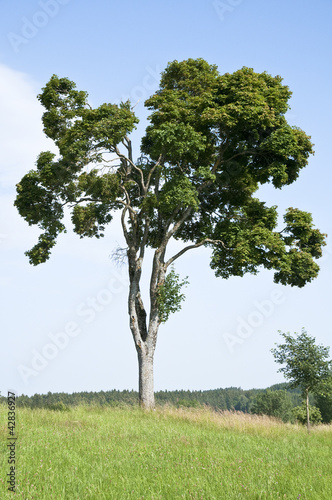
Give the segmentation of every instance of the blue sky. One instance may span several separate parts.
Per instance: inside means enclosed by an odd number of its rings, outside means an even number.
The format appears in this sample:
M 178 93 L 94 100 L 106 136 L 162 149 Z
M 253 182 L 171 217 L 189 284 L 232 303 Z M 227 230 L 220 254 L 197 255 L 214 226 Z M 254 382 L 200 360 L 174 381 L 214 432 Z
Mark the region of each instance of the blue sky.
M 0 173 L 0 221 L 2 336 L 1 348 L 0 389 L 4 395 L 9 388 L 25 394 L 84 390 L 137 389 L 137 359 L 127 320 L 127 280 L 125 267 L 117 268 L 110 257 L 115 246 L 124 244 L 117 220 L 110 225 L 103 240 L 80 239 L 69 232 L 61 236 L 49 262 L 37 267 L 31 267 L 23 253 L 34 245 L 39 233 L 22 220 L 13 206 L 15 185 L 28 170 L 32 169 L 40 151 L 54 148 L 52 142 L 44 137 L 41 120 L 42 110 L 35 96 L 54 73 L 75 81 L 79 89 L 88 91 L 92 105 L 130 98 L 141 121 L 133 136 L 135 155 L 139 156 L 139 143 L 147 122 L 144 100 L 158 88 L 159 75 L 169 61 L 200 57 L 218 66 L 220 73 L 232 72 L 244 66 L 281 76 L 293 92 L 288 120 L 310 134 L 315 145 L 315 154 L 295 184 L 278 191 L 269 186 L 262 188 L 258 195 L 269 204 L 278 205 L 281 215 L 289 205 L 312 212 L 317 228 L 331 234 L 331 175 L 330 158 L 331 128 L 331 28 L 332 1 L 286 0 L 152 1 L 22 0 L 0 0 L 0 128 L 1 138 Z M 331 279 L 332 249 L 329 238 L 318 278 L 301 290 L 273 284 L 273 273 L 263 271 L 259 275 L 225 280 L 217 279 L 209 267 L 209 251 L 199 248 L 177 261 L 176 271 L 190 282 L 182 310 L 160 328 L 155 359 L 155 389 L 208 389 L 233 386 L 245 388 L 264 387 L 283 380 L 269 350 L 281 339 L 277 330 L 295 332 L 303 327 L 321 343 L 329 346 L 331 339 Z M 142 280 L 147 284 L 149 268 Z

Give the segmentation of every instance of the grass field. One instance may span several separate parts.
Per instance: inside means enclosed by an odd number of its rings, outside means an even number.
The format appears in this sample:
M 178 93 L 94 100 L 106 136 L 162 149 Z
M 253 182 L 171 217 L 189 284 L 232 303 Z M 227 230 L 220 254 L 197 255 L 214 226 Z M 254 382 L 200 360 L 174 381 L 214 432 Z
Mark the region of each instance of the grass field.
M 7 407 L 0 406 L 0 498 L 81 500 L 86 499 L 170 499 L 271 499 L 330 500 L 332 496 L 332 426 L 320 426 L 313 428 L 309 436 L 303 427 L 280 423 L 271 419 L 251 415 L 227 413 L 218 414 L 209 410 L 164 408 L 149 412 L 131 408 L 101 408 L 79 407 L 67 412 L 16 408 L 17 439 L 16 444 L 16 493 L 7 492 L 8 452 Z

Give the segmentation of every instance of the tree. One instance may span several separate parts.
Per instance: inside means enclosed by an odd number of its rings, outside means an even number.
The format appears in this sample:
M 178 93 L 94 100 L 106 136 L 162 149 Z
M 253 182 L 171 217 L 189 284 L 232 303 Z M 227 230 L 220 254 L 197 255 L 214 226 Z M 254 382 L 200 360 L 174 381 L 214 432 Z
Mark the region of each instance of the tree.
M 101 237 L 116 211 L 120 211 L 129 273 L 128 309 L 130 326 L 138 356 L 140 401 L 143 407 L 154 407 L 153 362 L 159 326 L 173 312 L 180 308 L 182 284 L 175 273 L 167 280 L 167 273 L 174 262 L 189 251 L 202 246 L 212 249 L 211 267 L 219 277 L 242 276 L 246 273 L 256 274 L 260 266 L 275 270 L 274 282 L 301 287 L 317 276 L 319 268 L 314 259 L 321 257 L 325 236 L 314 228 L 311 214 L 290 207 L 285 214 L 283 230 L 277 231 L 277 206 L 270 207 L 253 196 L 261 184 L 270 183 L 279 189 L 294 182 L 307 163 L 312 150 L 310 138 L 301 130 L 288 124 L 285 117 L 291 92 L 279 76 L 273 77 L 265 72 L 260 74 L 245 67 L 235 73 L 220 75 L 215 65 L 210 65 L 202 59 L 170 62 L 162 74 L 159 90 L 144 103 L 152 113 L 141 146 L 141 157 L 134 161 L 129 135 L 138 121 L 129 101 L 118 105 L 106 103 L 94 109 L 89 105 L 87 92 L 76 90 L 75 82 L 53 75 L 38 98 L 46 110 L 43 116 L 44 132 L 58 146 L 58 156 L 48 151 L 40 153 L 34 170 L 29 171 L 17 185 L 16 208 L 29 224 L 37 224 L 43 231 L 38 242 L 27 254 L 31 264 L 37 265 L 48 260 L 58 234 L 66 231 L 63 223 L 64 209 L 69 208 L 74 231 L 82 237 Z M 140 283 L 147 247 L 154 250 L 149 293 L 149 317 L 141 296 Z M 172 255 L 165 255 L 171 240 L 182 240 L 183 248 Z
M 257 395 L 254 403 L 251 408 L 251 413 L 256 414 L 262 415 L 266 415 L 282 419 L 285 423 L 292 420 L 292 402 L 290 397 L 286 390 L 276 390 L 274 391 L 267 389 L 266 392 Z
M 290 387 L 300 387 L 302 392 L 302 397 L 305 399 L 307 428 L 309 432 L 310 421 L 309 400 L 309 393 L 312 392 L 316 394 L 324 393 L 330 378 L 331 361 L 327 360 L 329 356 L 329 347 L 315 344 L 315 338 L 309 336 L 303 328 L 301 333 L 295 333 L 296 337 L 294 337 L 289 333 L 281 333 L 286 343 L 278 345 L 271 351 L 277 363 L 286 365 L 277 370 L 284 374 L 285 378 L 290 381 Z

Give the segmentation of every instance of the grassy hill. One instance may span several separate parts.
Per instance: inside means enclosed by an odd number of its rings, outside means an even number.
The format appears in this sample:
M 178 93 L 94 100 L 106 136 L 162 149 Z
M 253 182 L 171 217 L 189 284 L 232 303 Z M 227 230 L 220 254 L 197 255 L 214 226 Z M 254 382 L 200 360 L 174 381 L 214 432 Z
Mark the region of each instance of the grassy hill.
M 331 496 L 331 464 L 332 426 L 315 426 L 309 436 L 302 426 L 281 423 L 272 419 L 242 413 L 220 412 L 204 409 L 161 407 L 151 412 L 144 412 L 138 408 L 78 406 L 67 411 L 59 412 L 44 409 L 16 408 L 17 439 L 16 444 L 16 496 L 8 492 L 6 483 L 9 471 L 7 441 L 7 406 L 0 405 L 0 498 L 84 500 L 169 499 L 272 499 L 330 500 Z

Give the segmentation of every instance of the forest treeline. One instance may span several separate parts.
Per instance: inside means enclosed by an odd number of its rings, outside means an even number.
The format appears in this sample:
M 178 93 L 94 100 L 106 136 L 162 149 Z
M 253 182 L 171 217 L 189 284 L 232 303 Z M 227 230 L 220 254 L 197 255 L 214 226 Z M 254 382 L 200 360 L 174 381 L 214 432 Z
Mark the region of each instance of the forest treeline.
M 240 388 L 230 387 L 230 388 L 199 391 L 181 390 L 167 391 L 159 391 L 155 393 L 156 403 L 160 405 L 170 404 L 178 407 L 182 406 L 187 407 L 191 407 L 207 405 L 216 410 L 224 410 L 239 411 L 249 413 L 256 399 L 257 395 L 266 391 L 266 389 L 256 389 L 244 390 Z M 138 405 L 138 392 L 131 390 L 109 390 L 111 391 L 65 393 L 58 393 L 36 394 L 32 396 L 21 395 L 16 398 L 17 407 L 42 408 L 50 408 L 59 403 L 69 407 L 80 405 L 116 406 L 124 404 L 131 405 Z M 271 386 L 268 390 L 286 390 L 294 406 L 301 404 L 301 395 L 298 389 L 289 389 L 287 382 Z M 0 400 L 5 401 L 5 397 L 0 395 Z
M 256 389 L 244 390 L 240 388 L 233 387 L 222 389 L 192 391 L 188 390 L 160 391 L 155 393 L 156 405 L 171 405 L 177 407 L 195 408 L 207 406 L 216 411 L 236 411 L 277 417 L 285 422 L 296 422 L 305 423 L 305 404 L 303 407 L 303 398 L 299 388 L 291 388 L 289 383 L 280 383 L 265 389 Z M 16 397 L 16 406 L 34 409 L 41 408 L 60 411 L 68 411 L 73 407 L 81 405 L 90 406 L 111 407 L 127 405 L 137 406 L 139 402 L 139 395 L 137 391 L 131 390 L 110 390 L 112 391 L 64 393 L 58 393 L 36 394 L 32 396 L 22 395 Z M 324 396 L 310 396 L 311 416 L 311 423 L 332 423 L 332 391 Z M 6 397 L 0 395 L 0 404 L 6 404 Z
M 306 423 L 306 408 L 300 388 L 291 388 L 289 383 L 279 383 L 265 389 L 253 389 L 245 390 L 238 387 L 229 387 L 225 389 L 215 389 L 204 391 L 188 391 L 183 390 L 169 391 L 160 391 L 155 393 L 156 405 L 171 405 L 176 407 L 195 408 L 207 406 L 216 411 L 236 411 L 276 417 L 284 422 L 301 423 Z M 35 394 L 31 396 L 21 395 L 16 397 L 16 406 L 34 409 L 43 408 L 48 410 L 69 411 L 72 407 L 85 405 L 105 407 L 124 406 L 137 406 L 139 402 L 139 395 L 137 391 L 129 390 L 120 391 L 115 389 L 110 391 L 90 392 L 75 392 L 71 394 L 60 392 L 41 394 Z M 332 422 L 332 384 L 325 394 L 317 395 L 311 394 L 309 398 L 310 406 L 310 420 L 311 424 Z M 0 404 L 6 404 L 6 397 L 0 395 Z

